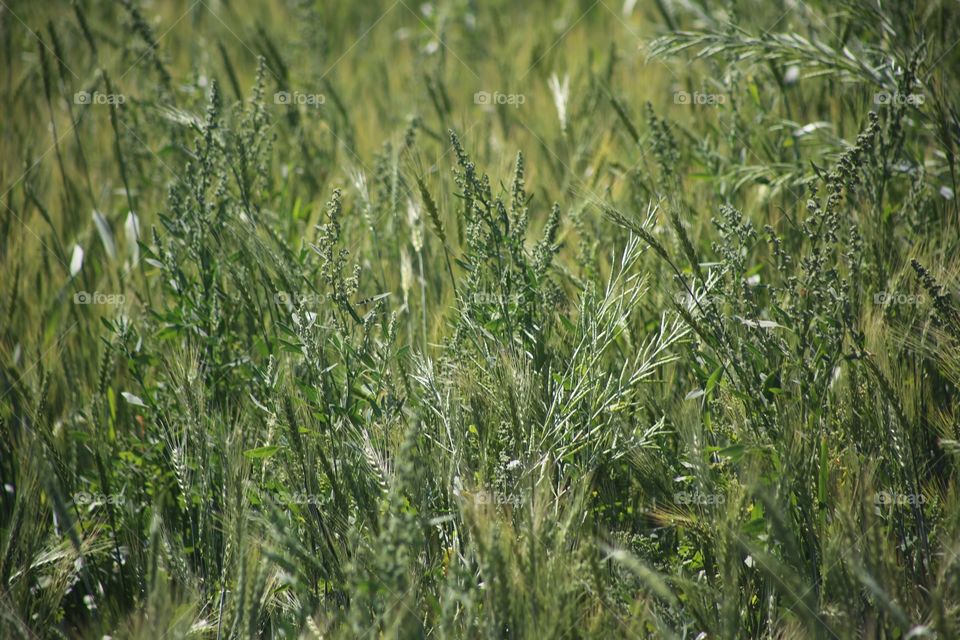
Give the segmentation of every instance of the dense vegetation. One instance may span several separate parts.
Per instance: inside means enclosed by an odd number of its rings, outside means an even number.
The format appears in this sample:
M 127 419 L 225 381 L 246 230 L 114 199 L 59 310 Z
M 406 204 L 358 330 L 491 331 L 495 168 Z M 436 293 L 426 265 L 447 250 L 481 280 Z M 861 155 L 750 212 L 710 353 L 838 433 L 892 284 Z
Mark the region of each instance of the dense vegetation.
M 960 11 L 954 0 L 527 0 L 378 1 L 238 0 L 4 0 L 0 5 L 0 188 L 0 637 L 805 638 L 954 638 L 960 636 L 960 250 L 956 193 L 960 136 Z

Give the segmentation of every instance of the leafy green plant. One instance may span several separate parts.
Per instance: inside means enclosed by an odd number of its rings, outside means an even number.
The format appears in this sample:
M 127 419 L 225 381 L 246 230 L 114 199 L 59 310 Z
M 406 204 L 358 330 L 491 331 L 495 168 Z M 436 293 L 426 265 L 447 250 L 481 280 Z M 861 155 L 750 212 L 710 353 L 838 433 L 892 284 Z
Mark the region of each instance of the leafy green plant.
M 946 2 L 584 2 L 404 2 L 106 3 L 69 3 L 10 2 L 0 13 L 0 100 L 5 116 L 0 163 L 0 637 L 745 637 L 955 637 L 960 627 L 958 564 L 958 347 L 956 159 L 960 15 Z

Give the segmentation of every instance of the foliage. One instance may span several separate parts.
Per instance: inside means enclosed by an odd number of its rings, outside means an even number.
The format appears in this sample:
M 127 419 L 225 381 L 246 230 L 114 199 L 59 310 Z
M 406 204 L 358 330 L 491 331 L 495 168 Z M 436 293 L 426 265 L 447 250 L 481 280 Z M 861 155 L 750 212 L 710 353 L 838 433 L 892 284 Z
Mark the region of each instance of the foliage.
M 0 13 L 3 108 L 0 237 L 0 637 L 884 637 L 956 637 L 960 632 L 960 500 L 956 467 L 960 450 L 960 329 L 957 174 L 960 15 L 949 2 L 640 1 L 360 3 L 268 0 L 257 2 L 6 3 Z

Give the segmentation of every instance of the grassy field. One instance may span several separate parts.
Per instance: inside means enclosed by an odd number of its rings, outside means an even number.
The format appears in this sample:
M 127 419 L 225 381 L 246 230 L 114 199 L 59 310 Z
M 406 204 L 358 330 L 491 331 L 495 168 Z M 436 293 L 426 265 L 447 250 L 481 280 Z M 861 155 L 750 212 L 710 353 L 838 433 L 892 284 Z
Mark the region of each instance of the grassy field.
M 960 7 L 955 0 L 440 0 L 429 2 L 285 0 L 0 0 L 0 638 L 36 638 L 940 638 L 960 638 L 960 220 L 956 197 L 960 140 Z

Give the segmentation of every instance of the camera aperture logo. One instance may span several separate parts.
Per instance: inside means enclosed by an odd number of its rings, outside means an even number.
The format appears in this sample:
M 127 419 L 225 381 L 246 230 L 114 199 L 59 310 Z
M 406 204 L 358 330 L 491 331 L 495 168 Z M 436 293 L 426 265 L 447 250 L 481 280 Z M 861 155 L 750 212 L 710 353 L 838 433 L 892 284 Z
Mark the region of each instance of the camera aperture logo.
M 73 298 L 74 304 L 85 305 L 96 305 L 119 306 L 124 304 L 126 298 L 124 294 L 108 294 L 97 291 L 91 292 L 81 291 L 74 294 Z
M 508 94 L 497 91 L 492 93 L 485 91 L 479 91 L 474 94 L 474 104 L 481 106 L 496 106 L 501 105 L 512 106 L 517 108 L 526 103 L 526 96 L 523 94 Z

